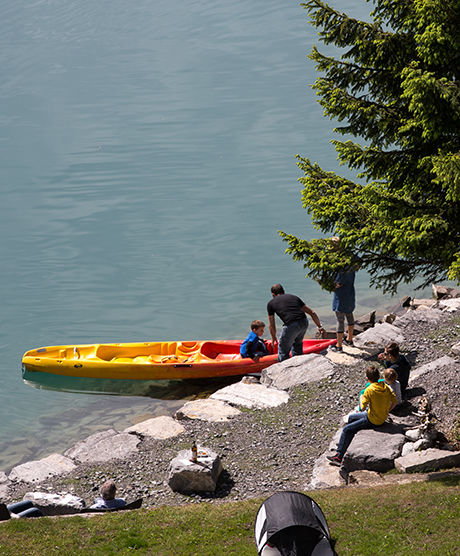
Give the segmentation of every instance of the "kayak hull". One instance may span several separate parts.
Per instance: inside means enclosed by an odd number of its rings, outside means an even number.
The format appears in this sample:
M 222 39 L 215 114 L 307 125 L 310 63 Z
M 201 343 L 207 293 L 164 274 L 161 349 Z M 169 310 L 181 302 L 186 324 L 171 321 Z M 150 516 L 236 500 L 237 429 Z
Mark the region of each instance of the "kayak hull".
M 241 341 L 210 341 L 182 342 L 154 342 L 111 344 L 92 344 L 44 347 L 27 351 L 22 358 L 23 369 L 30 372 L 43 372 L 65 376 L 110 379 L 154 380 L 174 380 L 234 376 L 260 372 L 265 368 L 277 362 L 277 354 L 268 341 L 267 344 L 270 354 L 256 361 L 242 358 L 239 353 Z M 314 340 L 308 339 L 303 342 L 303 354 L 320 352 L 335 344 L 336 340 Z

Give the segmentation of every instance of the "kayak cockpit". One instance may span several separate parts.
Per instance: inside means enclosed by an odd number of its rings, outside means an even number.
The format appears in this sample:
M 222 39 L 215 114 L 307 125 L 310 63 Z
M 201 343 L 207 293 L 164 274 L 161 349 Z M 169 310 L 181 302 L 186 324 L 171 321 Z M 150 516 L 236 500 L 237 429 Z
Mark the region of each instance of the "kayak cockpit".
M 96 358 L 102 361 L 117 363 L 154 363 L 158 364 L 194 362 L 198 361 L 203 362 L 210 360 L 217 360 L 222 361 L 235 359 L 240 357 L 239 352 L 239 342 L 230 342 L 226 343 L 220 342 L 205 341 L 203 342 L 159 342 L 147 343 L 143 345 L 132 345 L 102 344 L 98 345 L 95 354 Z

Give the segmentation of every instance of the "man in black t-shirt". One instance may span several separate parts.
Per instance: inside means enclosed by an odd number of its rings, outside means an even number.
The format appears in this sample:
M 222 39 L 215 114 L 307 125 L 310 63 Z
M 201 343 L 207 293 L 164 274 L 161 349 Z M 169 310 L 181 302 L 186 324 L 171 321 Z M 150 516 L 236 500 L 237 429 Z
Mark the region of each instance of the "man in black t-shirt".
M 286 294 L 281 284 L 277 284 L 271 287 L 272 299 L 267 303 L 267 308 L 269 323 L 269 328 L 274 348 L 278 343 L 278 360 L 282 361 L 289 358 L 292 347 L 292 355 L 302 355 L 303 351 L 303 339 L 309 323 L 305 314 L 309 314 L 320 332 L 325 332 L 315 311 L 306 306 L 300 298 L 291 294 Z M 275 314 L 282 320 L 283 324 L 279 340 L 277 339 L 276 332 Z

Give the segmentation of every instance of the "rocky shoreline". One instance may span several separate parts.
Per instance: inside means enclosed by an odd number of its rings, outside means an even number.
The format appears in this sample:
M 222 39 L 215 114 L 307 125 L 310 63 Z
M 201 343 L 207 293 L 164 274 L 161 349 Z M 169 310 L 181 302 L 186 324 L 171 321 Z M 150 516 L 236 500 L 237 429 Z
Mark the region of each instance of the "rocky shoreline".
M 32 484 L 0 474 L 0 497 L 6 502 L 17 501 L 30 491 L 76 494 L 91 504 L 102 482 L 112 478 L 118 486 L 118 494 L 129 501 L 143 497 L 143 507 L 238 500 L 266 496 L 277 490 L 306 490 L 310 485 L 314 466 L 320 456 L 327 450 L 343 416 L 356 404 L 357 395 L 364 382 L 364 371 L 370 362 L 376 361 L 375 354 L 346 347 L 347 364 L 336 364 L 334 372 L 322 380 L 299 385 L 289 390 L 289 401 L 278 406 L 264 409 L 251 409 L 239 408 L 240 413 L 227 421 L 209 422 L 196 419 L 178 421 L 184 429 L 181 435 L 160 439 L 144 435 L 137 436 L 141 441 L 129 457 L 97 463 L 80 463 L 70 472 L 45 479 Z M 428 395 L 437 418 L 438 444 L 448 445 L 453 449 L 459 449 L 460 408 L 459 353 L 452 353 L 452 346 L 460 342 L 460 306 L 445 307 L 440 320 L 434 320 L 429 316 L 436 299 L 415 303 L 407 310 L 417 318 L 407 318 L 399 325 L 406 338 L 401 348 L 413 365 L 413 370 L 447 355 L 451 357 L 446 365 L 427 372 L 412 381 L 408 392 L 410 406 L 415 411 L 422 395 Z M 171 491 L 167 481 L 169 463 L 181 449 L 189 449 L 193 440 L 217 453 L 221 459 L 224 471 L 214 492 L 186 495 Z

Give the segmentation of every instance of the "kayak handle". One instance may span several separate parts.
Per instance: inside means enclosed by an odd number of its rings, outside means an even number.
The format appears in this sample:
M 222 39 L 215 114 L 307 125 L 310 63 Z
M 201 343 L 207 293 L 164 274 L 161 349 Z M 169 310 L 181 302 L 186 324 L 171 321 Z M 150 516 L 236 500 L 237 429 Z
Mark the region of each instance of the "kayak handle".
M 192 367 L 192 364 L 174 364 L 173 366 L 174 368 L 183 367 Z

